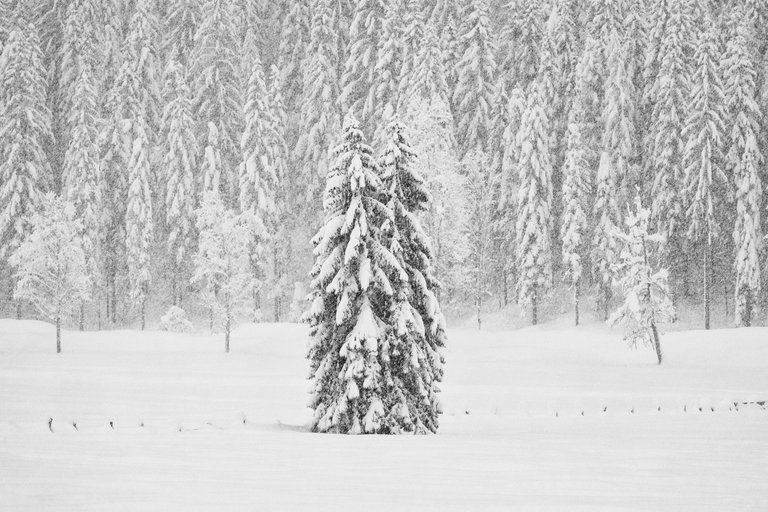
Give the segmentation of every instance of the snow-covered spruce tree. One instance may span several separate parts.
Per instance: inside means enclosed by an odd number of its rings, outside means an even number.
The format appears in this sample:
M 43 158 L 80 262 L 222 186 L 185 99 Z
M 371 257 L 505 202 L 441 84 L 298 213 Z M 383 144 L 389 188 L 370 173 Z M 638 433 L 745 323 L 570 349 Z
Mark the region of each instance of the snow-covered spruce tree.
M 685 192 L 688 222 L 687 239 L 693 244 L 703 244 L 704 311 L 704 328 L 709 330 L 712 289 L 713 261 L 713 246 L 720 236 L 719 226 L 723 210 L 729 206 L 728 196 L 730 191 L 730 184 L 724 168 L 725 101 L 720 65 L 721 53 L 718 46 L 718 31 L 711 27 L 701 35 L 696 52 L 696 69 L 692 81 L 692 94 L 688 109 L 688 114 L 683 131 L 685 145 L 683 158 L 685 175 Z
M 195 34 L 201 19 L 201 6 L 199 0 L 169 0 L 164 21 L 164 38 L 163 49 L 168 62 L 175 61 L 185 65 L 195 45 Z
M 689 92 L 689 73 L 683 27 L 684 17 L 682 2 L 670 2 L 670 12 L 659 52 L 659 70 L 650 97 L 652 107 L 646 152 L 647 174 L 653 179 L 651 193 L 653 200 L 651 207 L 652 217 L 659 231 L 665 235 L 665 261 L 671 272 L 673 279 L 683 276 L 685 270 L 685 255 L 682 247 L 684 220 L 683 198 L 680 189 L 683 183 L 683 167 L 682 160 L 684 145 L 682 130 L 685 114 L 684 110 Z
M 228 206 L 236 204 L 238 193 L 237 164 L 240 160 L 239 141 L 242 128 L 242 118 L 241 79 L 239 71 L 240 42 L 234 17 L 232 0 L 208 0 L 203 4 L 201 23 L 195 37 L 195 47 L 190 58 L 193 80 L 193 106 L 198 127 L 198 140 L 203 140 L 210 131 L 210 123 L 214 123 L 217 133 L 220 158 L 219 176 L 222 198 Z
M 222 161 L 219 132 L 215 123 L 209 122 L 207 128 L 207 139 L 201 164 L 201 170 L 200 175 L 201 179 L 200 198 L 200 202 L 202 202 L 202 197 L 208 192 L 213 192 L 220 195 L 222 191 L 221 183 L 222 165 Z
M 74 96 L 71 100 L 71 107 L 69 123 L 71 128 L 69 145 L 66 152 L 64 162 L 64 187 L 63 194 L 68 202 L 74 207 L 80 230 L 80 242 L 86 257 L 88 272 L 95 286 L 99 287 L 101 283 L 100 277 L 101 263 L 99 256 L 101 219 L 101 197 L 97 139 L 98 117 L 96 102 L 96 92 L 93 82 L 90 66 L 82 66 L 75 87 Z M 84 329 L 85 306 L 83 302 L 80 312 L 80 330 Z
M 469 0 L 462 12 L 462 23 L 459 36 L 461 55 L 456 71 L 458 80 L 452 97 L 457 137 L 461 157 L 472 149 L 489 150 L 487 143 L 491 130 L 491 108 L 494 100 L 496 67 L 495 56 L 496 48 L 492 39 L 488 14 L 488 5 L 486 0 Z
M 517 143 L 521 149 L 518 165 L 519 183 L 517 208 L 516 240 L 518 276 L 517 284 L 518 304 L 522 307 L 531 307 L 531 319 L 533 324 L 538 323 L 538 306 L 552 283 L 551 225 L 552 190 L 549 119 L 547 114 L 549 97 L 545 75 L 541 75 L 534 83 L 528 97 L 525 110 L 517 136 Z
M 142 330 L 146 323 L 146 302 L 152 277 L 150 265 L 152 244 L 154 239 L 154 228 L 152 187 L 154 175 L 152 171 L 153 145 L 154 137 L 159 124 L 159 101 L 158 60 L 155 44 L 158 23 L 155 3 L 149 0 L 139 0 L 131 19 L 131 29 L 123 45 L 123 60 L 117 79 L 116 114 L 118 118 L 118 128 L 111 142 L 118 147 L 124 147 L 125 153 L 120 157 L 127 159 L 127 173 L 125 203 L 125 259 L 127 270 L 128 298 L 131 309 L 139 308 Z M 126 170 L 116 169 L 117 173 L 126 173 Z M 115 257 L 122 259 L 123 255 L 119 254 Z
M 81 228 L 75 218 L 74 208 L 49 192 L 41 199 L 39 207 L 30 219 L 30 232 L 15 250 L 10 259 L 10 264 L 16 268 L 16 283 L 14 294 L 15 299 L 29 301 L 41 314 L 55 322 L 56 330 L 56 352 L 61 353 L 61 320 L 74 312 L 82 302 L 89 299 L 91 282 L 89 278 L 85 252 L 80 241 Z
M 131 153 L 128 165 L 129 180 L 126 215 L 126 240 L 129 287 L 129 297 L 133 305 L 140 308 L 141 327 L 142 331 L 146 324 L 146 303 L 152 278 L 151 267 L 151 248 L 154 237 L 152 198 L 150 186 L 150 144 L 142 121 L 138 119 L 133 129 L 133 140 Z
M 759 253 L 761 244 L 760 213 L 762 187 L 758 169 L 762 161 L 757 141 L 759 133 L 760 108 L 756 100 L 757 89 L 753 55 L 750 49 L 754 29 L 749 22 L 749 18 L 739 15 L 742 11 L 738 9 L 734 17 L 739 22 L 736 27 L 734 37 L 729 39 L 723 64 L 726 78 L 725 93 L 729 117 L 730 145 L 726 158 L 727 168 L 733 176 L 736 193 L 736 219 L 734 231 L 736 283 L 736 300 L 735 317 L 737 326 L 750 326 L 756 299 L 760 289 L 760 270 Z
M 268 90 L 268 104 L 270 116 L 274 123 L 274 129 L 271 135 L 274 139 L 269 141 L 269 151 L 271 164 L 277 177 L 277 184 L 275 192 L 275 211 L 268 231 L 272 233 L 271 242 L 272 272 L 271 279 L 268 285 L 273 301 L 274 321 L 279 322 L 283 316 L 287 297 L 295 283 L 293 270 L 297 265 L 292 264 L 295 257 L 291 248 L 291 237 L 300 236 L 300 231 L 293 229 L 293 224 L 297 219 L 289 201 L 289 193 L 295 185 L 289 177 L 289 152 L 286 141 L 286 133 L 288 122 L 286 110 L 282 94 L 283 87 L 278 67 L 274 65 L 271 68 Z
M 761 271 L 759 256 L 762 244 L 762 237 L 760 225 L 760 208 L 762 196 L 762 187 L 758 169 L 762 158 L 759 151 L 754 133 L 748 133 L 741 160 L 737 166 L 735 175 L 736 187 L 736 223 L 734 233 L 736 252 L 735 266 L 736 270 L 735 303 L 736 323 L 737 327 L 750 327 L 757 299 L 761 287 L 760 276 Z
M 653 246 L 663 244 L 662 236 L 658 234 L 649 234 L 650 211 L 643 207 L 637 196 L 635 211 L 628 214 L 625 221 L 629 232 L 619 234 L 624 243 L 617 269 L 620 276 L 619 282 L 625 301 L 611 316 L 608 322 L 612 325 L 627 325 L 632 328 L 625 338 L 633 345 L 642 342 L 653 347 L 657 355 L 658 363 L 662 364 L 662 353 L 657 324 L 675 321 L 676 315 L 671 299 L 667 280 L 668 274 L 666 269 L 654 270 L 653 259 L 657 252 Z
M 295 150 L 301 164 L 306 202 L 315 200 L 321 191 L 321 181 L 328 171 L 329 164 L 328 151 L 334 137 L 338 134 L 341 122 L 341 115 L 338 109 L 338 37 L 332 24 L 334 7 L 332 0 L 313 0 L 312 10 L 313 14 L 310 33 L 310 42 L 306 50 L 306 62 L 304 66 L 304 83 L 299 126 L 300 134 Z
M 404 0 L 392 0 L 387 3 L 376 55 L 373 83 L 363 109 L 363 114 L 372 126 L 374 131 L 373 140 L 376 146 L 385 144 L 386 128 L 395 117 L 399 100 L 398 96 L 405 53 L 403 18 Z
M 618 190 L 614 191 L 620 203 L 626 203 L 642 181 L 636 166 L 636 137 L 634 105 L 634 92 L 630 74 L 629 58 L 625 46 L 616 30 L 612 30 L 604 43 L 607 56 L 607 75 L 604 85 L 602 147 L 609 157 L 612 171 Z
M 574 297 L 575 325 L 579 325 L 581 286 L 589 232 L 589 219 L 588 214 L 593 184 L 590 158 L 592 149 L 587 144 L 588 121 L 586 117 L 585 97 L 582 92 L 575 100 L 569 116 L 568 136 L 566 157 L 564 165 L 564 180 L 562 191 L 563 213 L 561 223 L 562 253 L 565 283 L 574 289 Z
M 387 131 L 387 146 L 380 160 L 384 184 L 388 192 L 388 206 L 394 215 L 394 225 L 386 226 L 385 243 L 407 275 L 407 280 L 403 280 L 399 271 L 389 277 L 394 289 L 388 323 L 392 326 L 390 348 L 389 374 L 384 379 L 392 379 L 393 394 L 401 406 L 391 408 L 386 422 L 408 431 L 419 433 L 437 432 L 440 407 L 437 395 L 439 391 L 438 384 L 442 379 L 443 358 L 440 351 L 445 345 L 445 322 L 435 292 L 440 288 L 433 271 L 433 256 L 429 240 L 416 214 L 427 210 L 431 198 L 423 179 L 413 168 L 412 164 L 416 157 L 405 135 L 405 126 L 396 121 L 390 124 Z
M 166 251 L 172 267 L 172 304 L 179 305 L 182 297 L 183 283 L 187 282 L 190 262 L 190 251 L 195 237 L 194 228 L 195 220 L 196 188 L 195 184 L 197 145 L 195 134 L 190 91 L 184 69 L 180 63 L 172 59 L 166 69 L 167 77 L 163 93 L 165 104 L 162 121 L 162 171 L 165 178 L 165 207 Z
M 363 107 L 372 89 L 375 89 L 375 65 L 377 57 L 379 39 L 383 23 L 386 5 L 386 0 L 363 0 L 356 2 L 350 29 L 348 53 L 341 79 L 341 89 L 339 101 L 344 111 L 361 112 L 361 124 L 366 127 L 369 120 L 365 116 L 372 113 L 364 111 Z
M 252 224 L 249 212 L 238 216 L 232 209 L 227 209 L 215 191 L 207 191 L 204 196 L 201 205 L 197 210 L 197 229 L 200 234 L 197 251 L 194 257 L 194 269 L 192 281 L 201 287 L 201 297 L 204 304 L 211 310 L 212 320 L 217 319 L 222 322 L 225 335 L 225 352 L 230 352 L 230 335 L 236 321 L 236 314 L 251 298 L 251 281 L 252 277 L 248 246 L 252 236 L 250 232 Z
M 500 68 L 506 77 L 506 88 L 518 87 L 526 92 L 535 78 L 539 67 L 541 42 L 543 35 L 546 16 L 544 8 L 545 4 L 538 0 L 510 0 L 506 5 L 506 9 L 510 14 L 507 22 L 502 28 L 502 40 L 508 45 L 498 53 L 503 56 L 500 63 Z
M 2 58 L 7 59 L 0 74 L 0 262 L 4 261 L 19 245 L 30 229 L 28 218 L 40 202 L 43 193 L 51 187 L 51 170 L 45 148 L 52 143 L 51 115 L 46 103 L 47 84 L 40 45 L 35 26 L 24 21 L 23 16 L 15 15 Z M 21 316 L 21 307 L 17 304 L 17 317 Z
M 615 175 L 608 154 L 604 151 L 601 155 L 597 176 L 596 193 L 593 211 L 594 229 L 591 258 L 593 279 L 597 283 L 599 290 L 597 305 L 598 309 L 602 308 L 606 321 L 608 319 L 614 284 L 616 279 L 615 268 L 619 250 L 616 236 L 616 232 L 620 223 L 619 219 L 620 213 L 616 203 L 616 192 L 617 188 Z
M 253 231 L 254 239 L 250 241 L 251 252 L 253 312 L 254 322 L 261 318 L 261 290 L 265 277 L 264 246 L 268 235 L 266 225 L 274 226 L 276 193 L 278 182 L 271 145 L 276 143 L 275 122 L 268 104 L 268 95 L 258 50 L 254 45 L 246 43 L 246 47 L 250 49 L 249 54 L 250 69 L 244 111 L 245 129 L 241 138 L 242 161 L 239 168 L 240 190 L 239 200 L 240 210 L 251 214 L 255 223 Z
M 395 109 L 399 116 L 403 114 L 409 102 L 409 94 L 413 87 L 413 83 L 422 72 L 420 68 L 424 64 L 419 55 L 422 50 L 421 44 L 425 40 L 426 22 L 422 11 L 421 0 L 405 0 L 403 7 L 402 37 L 403 41 L 402 46 L 403 56 L 397 95 L 398 102 Z
M 311 305 L 304 317 L 310 326 L 310 345 L 308 356 L 311 362 L 312 396 L 309 404 L 314 410 L 312 425 L 314 431 L 358 434 L 363 433 L 390 433 L 404 428 L 407 410 L 403 411 L 386 377 L 391 374 L 390 329 L 386 323 L 394 289 L 388 275 L 397 275 L 402 282 L 409 279 L 396 258 L 382 243 L 382 224 L 394 222 L 393 214 L 383 202 L 385 191 L 378 174 L 379 168 L 354 119 L 348 117 L 345 121 L 343 138 L 334 152 L 335 162 L 328 175 L 324 197 L 325 223 L 314 238 L 316 261 L 311 273 Z M 398 423 L 390 424 L 386 418 L 399 419 Z
M 297 110 L 304 83 L 303 72 L 303 64 L 305 57 L 305 49 L 309 41 L 311 16 L 310 16 L 309 2 L 292 2 L 290 8 L 282 22 L 280 40 L 278 52 L 277 66 L 280 71 L 280 82 L 283 88 L 282 92 L 286 105 L 287 110 L 292 114 Z

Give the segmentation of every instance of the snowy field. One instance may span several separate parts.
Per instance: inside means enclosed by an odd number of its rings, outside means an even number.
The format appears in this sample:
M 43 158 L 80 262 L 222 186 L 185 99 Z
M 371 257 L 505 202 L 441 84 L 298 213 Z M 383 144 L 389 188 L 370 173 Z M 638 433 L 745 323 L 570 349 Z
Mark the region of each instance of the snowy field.
M 223 337 L 128 331 L 93 333 L 64 332 L 63 353 L 56 355 L 52 326 L 38 322 L 4 320 L 0 322 L 0 510 L 143 510 L 529 510 L 768 511 L 768 404 L 759 404 L 768 398 L 768 328 L 675 332 L 663 337 L 664 365 L 658 368 L 652 350 L 628 350 L 618 333 L 598 325 L 567 330 L 552 327 L 480 333 L 469 329 L 451 329 L 442 397 L 445 411 L 438 436 L 340 436 L 307 433 L 305 327 L 289 324 L 242 326 L 234 335 L 231 354 L 223 354 Z

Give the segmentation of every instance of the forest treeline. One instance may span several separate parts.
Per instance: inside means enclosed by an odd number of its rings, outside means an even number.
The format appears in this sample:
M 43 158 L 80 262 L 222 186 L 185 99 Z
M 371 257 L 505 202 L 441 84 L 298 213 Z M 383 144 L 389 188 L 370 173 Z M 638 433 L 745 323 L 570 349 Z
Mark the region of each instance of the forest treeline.
M 421 220 L 430 239 L 444 308 L 481 307 L 483 301 L 516 302 L 534 315 L 552 295 L 552 288 L 568 289 L 577 312 L 583 296 L 597 297 L 596 314 L 605 318 L 621 297 L 615 297 L 624 220 L 637 195 L 650 212 L 650 230 L 663 239 L 657 263 L 669 269 L 674 299 L 703 296 L 707 326 L 713 297 L 732 302 L 736 325 L 749 325 L 766 297 L 760 282 L 768 267 L 764 250 L 768 141 L 768 4 L 759 0 L 700 1 L 696 0 L 320 0 L 275 2 L 264 0 L 0 0 L 0 270 L 6 314 L 16 309 L 11 256 L 30 233 L 30 218 L 49 191 L 71 204 L 79 223 L 79 238 L 95 288 L 85 322 L 129 323 L 151 303 L 164 311 L 171 303 L 194 309 L 193 256 L 199 245 L 197 214 L 205 191 L 216 191 L 229 211 L 250 212 L 264 228 L 253 247 L 254 307 L 266 319 L 297 319 L 303 308 L 312 256 L 310 240 L 323 223 L 322 194 L 333 148 L 341 141 L 343 117 L 352 112 L 376 154 L 384 153 L 387 126 L 396 118 L 405 126 L 415 155 L 414 170 L 423 177 L 432 199 Z

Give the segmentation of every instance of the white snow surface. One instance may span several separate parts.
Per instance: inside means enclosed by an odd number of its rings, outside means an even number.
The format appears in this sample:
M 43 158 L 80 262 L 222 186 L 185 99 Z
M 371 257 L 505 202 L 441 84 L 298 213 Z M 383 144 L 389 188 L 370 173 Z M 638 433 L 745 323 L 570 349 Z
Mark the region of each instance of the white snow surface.
M 628 350 L 619 331 L 597 325 L 569 329 L 546 327 L 490 332 L 449 329 L 442 399 L 445 410 L 437 436 L 345 436 L 308 433 L 306 327 L 293 324 L 244 325 L 234 332 L 230 355 L 223 352 L 223 336 L 135 331 L 63 332 L 62 354 L 56 354 L 53 326 L 39 322 L 0 320 L 0 510 L 78 510 L 177 510 L 401 510 L 768 511 L 768 410 L 757 403 L 768 399 L 768 328 L 673 332 L 661 338 L 665 361 L 657 367 L 652 350 Z

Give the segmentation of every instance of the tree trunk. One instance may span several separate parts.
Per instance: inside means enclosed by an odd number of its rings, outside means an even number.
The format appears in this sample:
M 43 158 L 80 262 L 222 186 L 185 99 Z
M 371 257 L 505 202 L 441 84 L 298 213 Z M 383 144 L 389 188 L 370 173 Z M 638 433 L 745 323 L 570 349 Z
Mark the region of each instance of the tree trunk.
M 748 288 L 745 292 L 745 297 L 744 312 L 742 318 L 742 325 L 745 327 L 751 327 L 752 305 L 752 292 Z
M 482 322 L 481 317 L 481 304 L 482 300 L 479 294 L 476 298 L 476 312 L 477 318 L 478 330 L 481 330 L 481 326 Z
M 711 283 L 712 279 L 711 270 L 712 263 L 711 258 L 711 243 L 708 242 L 704 252 L 704 275 L 705 273 L 704 286 L 705 290 L 704 297 L 704 327 L 706 330 L 710 329 L 711 291 Z
M 228 353 L 230 352 L 230 342 L 231 320 L 231 316 L 229 307 L 227 307 L 226 317 L 225 322 L 225 352 Z
M 537 309 L 538 306 L 537 287 L 534 287 L 533 291 L 532 300 L 532 325 L 537 325 L 538 321 L 538 313 Z
M 728 298 L 729 294 L 727 282 L 727 276 L 726 278 L 723 285 L 724 296 L 725 318 L 727 322 L 729 318 L 729 311 Z
M 658 361 L 659 366 L 662 362 L 662 353 L 660 345 L 660 341 L 658 331 L 655 322 L 651 322 L 651 327 L 654 340 L 654 346 Z
M 57 353 L 61 353 L 61 325 L 60 316 L 57 315 L 55 320 L 56 330 L 56 337 Z
M 509 302 L 508 291 L 508 278 L 506 268 L 502 272 L 502 282 L 503 290 L 502 288 L 503 296 L 503 305 L 504 307 L 508 306 Z
M 145 330 L 146 318 L 146 296 L 144 295 L 142 299 L 141 306 L 141 331 Z
M 172 279 L 172 305 L 177 307 L 178 303 L 178 292 L 177 287 L 178 289 L 177 280 L 177 272 L 174 272 Z
M 85 302 L 81 300 L 80 308 L 79 325 L 79 329 L 81 332 L 84 331 L 85 315 Z
M 610 297 L 610 288 L 604 285 L 603 292 L 603 297 L 604 317 L 604 321 L 607 322 L 610 316 L 610 309 L 609 305 Z
M 578 280 L 575 286 L 574 296 L 575 312 L 575 326 L 579 326 L 579 320 L 580 292 L 580 288 Z
M 214 328 L 214 310 L 212 306 L 209 308 L 210 320 L 210 331 L 213 332 Z
M 112 325 L 116 325 L 116 309 L 117 304 L 116 293 L 116 283 L 113 279 L 111 290 L 111 300 L 112 306 L 111 310 L 112 316 Z
M 16 304 L 16 318 L 17 320 L 21 320 L 22 318 L 22 306 L 20 301 L 17 301 Z

